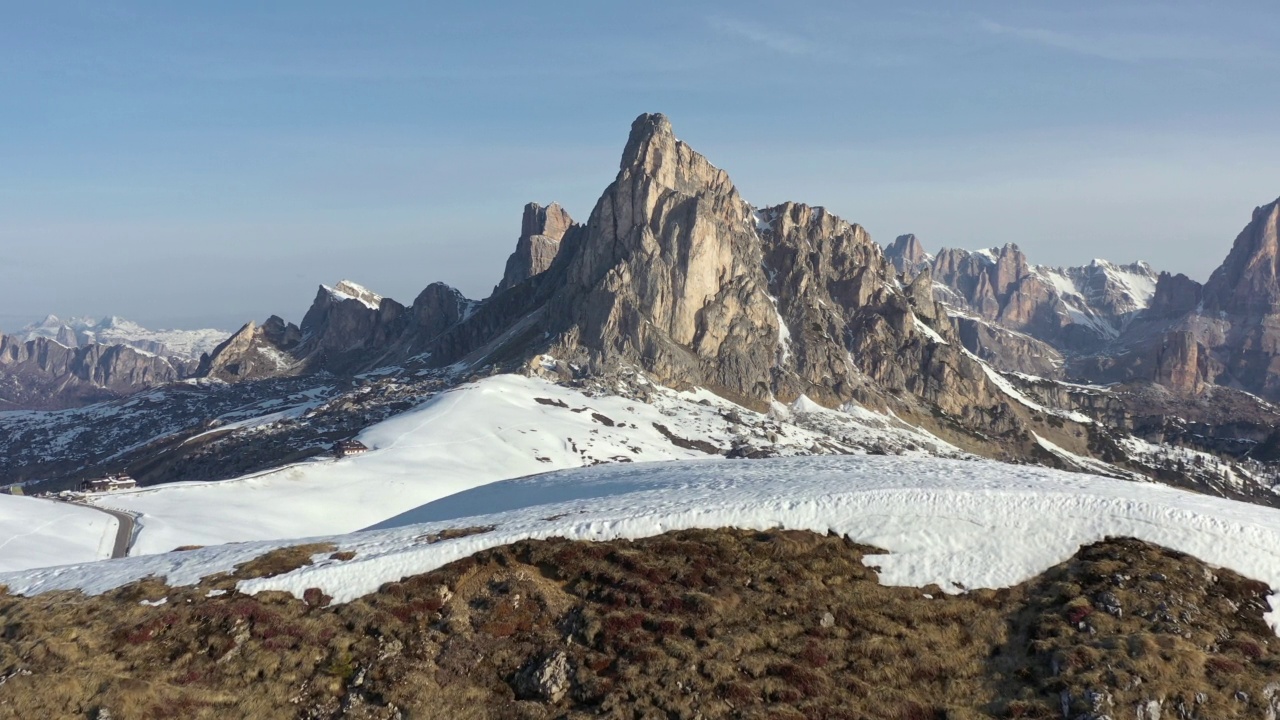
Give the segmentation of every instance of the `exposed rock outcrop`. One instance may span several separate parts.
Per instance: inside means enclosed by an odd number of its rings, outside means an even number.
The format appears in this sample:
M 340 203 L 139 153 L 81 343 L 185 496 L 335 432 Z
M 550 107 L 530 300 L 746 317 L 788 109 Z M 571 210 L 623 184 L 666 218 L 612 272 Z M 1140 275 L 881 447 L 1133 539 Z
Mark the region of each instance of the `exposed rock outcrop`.
M 568 213 L 556 203 L 543 207 L 535 203 L 525 205 L 521 232 L 515 251 L 509 256 L 502 281 L 494 289 L 495 294 L 509 288 L 543 272 L 548 269 L 558 253 L 565 234 L 574 224 Z
M 584 237 L 566 264 L 564 283 L 548 303 L 548 319 L 560 337 L 557 346 L 599 369 L 624 363 L 640 363 L 661 380 L 676 386 L 702 383 L 757 404 L 766 403 L 770 394 L 767 379 L 778 349 L 778 319 L 761 271 L 762 253 L 749 206 L 742 201 L 727 174 L 675 138 L 669 121 L 663 115 L 643 115 L 634 122 L 617 178 L 593 209 Z
M 921 243 L 914 234 L 905 234 L 897 237 L 893 243 L 885 249 L 884 255 L 893 265 L 898 273 L 912 278 L 922 269 L 928 266 L 933 257 L 926 253 Z
M 1241 232 L 1224 262 L 1211 276 L 1204 287 L 1204 308 L 1210 312 L 1219 311 L 1238 316 L 1262 316 L 1276 314 L 1280 303 L 1280 237 L 1277 232 L 1280 221 L 1280 199 L 1265 206 L 1255 209 L 1250 224 Z
M 198 377 L 234 382 L 296 374 L 302 369 L 289 351 L 301 337 L 301 332 L 296 326 L 286 323 L 275 315 L 260 326 L 251 321 L 211 352 L 202 357 L 196 373 Z
M 385 298 L 345 279 L 333 288 L 322 285 L 300 326 L 302 340 L 293 354 L 306 364 L 308 370 L 352 371 L 364 367 L 400 340 L 408 326 L 409 314 L 404 306 L 389 298 Z
M 1144 315 L 1147 320 L 1176 319 L 1196 311 L 1203 301 L 1203 286 L 1199 283 L 1183 274 L 1174 275 L 1167 272 L 1161 272 L 1158 277 L 1154 295 Z
M 1206 350 L 1196 339 L 1193 333 L 1185 331 L 1178 331 L 1166 335 L 1156 360 L 1155 373 L 1155 382 L 1181 392 L 1196 393 L 1202 390 L 1209 376 L 1209 361 Z

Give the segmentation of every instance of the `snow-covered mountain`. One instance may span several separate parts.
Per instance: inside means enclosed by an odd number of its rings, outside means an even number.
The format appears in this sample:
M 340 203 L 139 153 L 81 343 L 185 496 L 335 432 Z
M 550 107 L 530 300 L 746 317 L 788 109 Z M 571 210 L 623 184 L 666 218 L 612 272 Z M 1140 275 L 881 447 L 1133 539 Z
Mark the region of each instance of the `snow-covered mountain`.
M 92 344 L 109 345 L 123 345 L 158 355 L 175 356 L 185 360 L 198 359 L 202 353 L 210 352 L 230 335 L 228 331 L 213 329 L 187 330 L 151 330 L 131 321 L 115 316 L 97 319 L 90 317 L 74 317 L 61 319 L 54 315 L 49 315 L 41 321 L 24 326 L 16 335 L 26 341 L 43 338 L 55 341 L 68 348 L 77 348 Z
M 957 311 L 971 313 L 987 321 L 1037 337 L 1064 350 L 1091 349 L 1117 338 L 1134 318 L 1151 304 L 1159 275 L 1143 261 L 1121 266 L 1098 258 L 1084 266 L 1061 268 L 1030 264 L 1024 253 L 1015 245 L 976 251 L 944 249 L 935 256 L 919 256 L 918 241 L 914 241 L 916 262 L 906 264 L 905 248 L 897 244 L 886 250 L 890 258 L 914 274 L 928 267 L 936 284 L 939 298 Z
M 859 552 L 858 566 L 803 577 L 830 590 L 854 578 L 919 589 L 910 601 L 942 604 L 946 593 L 1009 612 L 990 628 L 1009 635 L 974 661 L 1022 693 L 1002 716 L 1045 717 L 1110 708 L 1103 681 L 1145 720 L 1191 702 L 1280 712 L 1274 661 L 1253 636 L 1276 624 L 1280 529 L 1280 419 L 1280 409 L 1246 392 L 1202 381 L 1186 394 L 1162 372 L 1197 365 L 1198 344 L 1164 344 L 1151 381 L 1109 386 L 1002 371 L 994 360 L 1035 358 L 1054 375 L 1070 360 L 1111 348 L 1140 325 L 1170 285 L 1143 263 L 1058 269 L 1030 265 L 1017 247 L 928 255 L 912 235 L 883 252 L 862 227 L 798 202 L 757 209 L 740 198 L 728 175 L 676 138 L 665 116 L 644 114 L 633 125 L 617 175 L 584 225 L 556 206 L 527 206 L 520 239 L 493 296 L 476 302 L 437 282 L 406 306 L 348 281 L 321 287 L 301 323 L 249 323 L 208 352 L 194 372 L 158 375 L 132 358 L 100 357 L 83 374 L 90 383 L 112 371 L 124 387 L 164 386 L 72 410 L 0 412 L 0 477 L 31 491 L 66 489 L 80 479 L 125 470 L 142 483 L 136 491 L 61 495 L 79 506 L 0 502 L 0 549 L 10 633 L 27 656 L 5 659 L 7 692 L 82 669 L 46 647 L 30 620 L 86 625 L 83 642 L 113 643 L 90 687 L 108 687 L 131 666 L 162 674 L 156 686 L 195 704 L 248 678 L 290 684 L 275 700 L 307 717 L 403 717 L 390 698 L 431 657 L 433 683 L 494 664 L 493 701 L 540 718 L 573 687 L 634 677 L 642 657 L 664 662 L 660 683 L 687 696 L 728 697 L 721 687 L 674 672 L 762 680 L 729 693 L 740 700 L 803 699 L 828 681 L 809 672 L 830 660 L 820 643 L 868 630 L 868 594 L 793 614 L 793 568 L 746 573 L 724 586 L 726 560 L 714 553 L 658 552 L 696 565 L 685 575 L 622 543 L 583 550 L 579 541 L 660 538 L 676 530 L 732 528 L 771 558 L 800 535 L 830 543 L 812 559 Z M 785 625 L 810 667 L 733 654 L 719 667 L 689 661 L 718 632 L 669 613 L 718 618 L 764 586 L 768 611 L 750 624 L 752 647 L 778 645 L 755 631 Z M 54 318 L 31 332 L 40 352 L 60 342 L 143 332 L 113 318 L 78 330 Z M 952 640 L 972 616 L 950 606 L 902 611 L 905 628 L 945 620 Z M 1213 692 L 1183 697 L 1145 689 L 1187 668 Z M 115 538 L 132 557 L 93 564 L 111 538 L 106 509 L 138 522 Z M 60 707 L 132 707 L 133 697 L 71 690 Z M 906 705 L 890 717 L 951 717 L 949 694 L 928 706 Z M 0 344 L 0 364 L 36 363 L 49 354 Z M 948 670 L 914 664 L 909 684 L 949 683 Z M 606 607 L 596 619 L 570 593 L 598 580 L 606 590 L 583 592 Z M 644 632 L 663 636 L 603 650 L 595 639 Z M 568 554 L 547 562 L 527 541 L 553 538 Z M 13 595 L 78 589 L 42 605 Z M 586 570 L 561 577 L 562 558 L 586 558 Z M 1106 650 L 1108 672 L 1133 672 L 1122 682 L 1094 674 Z M 1005 648 L 1028 655 L 1010 676 Z M 1180 574 L 1146 571 L 1155 556 Z M 434 709 L 437 696 L 396 701 Z M 661 583 L 680 586 L 671 599 L 652 592 Z M 413 654 L 415 669 L 381 663 Z M 1075 637 L 1069 652 L 1040 642 Z M 925 637 L 921 657 L 946 654 Z M 1125 665 L 1136 652 L 1159 669 Z M 428 643 L 465 648 L 454 659 Z M 696 717 L 686 704 L 660 716 Z M 594 711 L 613 701 L 574 698 Z M 354 439 L 359 454 L 333 458 Z M 38 526 L 19 527 L 24 508 Z M 85 365 L 69 355 L 59 369 Z
M 1035 266 L 1033 272 L 1053 287 L 1073 322 L 1091 327 L 1105 336 L 1118 337 L 1135 315 L 1148 307 L 1155 293 L 1158 275 L 1146 262 L 1137 262 L 1127 265 L 1119 265 L 1095 258 L 1090 264 L 1078 267 L 1058 268 Z
M 371 449 L 367 454 L 338 461 L 324 458 L 214 483 L 172 483 L 138 491 L 95 496 L 95 504 L 142 515 L 144 528 L 133 547 L 133 554 L 167 552 L 175 547 L 349 532 L 373 525 L 435 499 L 491 482 L 558 469 L 590 465 L 680 459 L 873 452 L 915 455 L 962 455 L 946 442 L 888 416 L 853 406 L 831 411 L 805 399 L 758 414 L 704 391 L 677 392 L 655 386 L 567 388 L 543 379 L 513 375 L 498 375 L 442 392 L 420 406 L 367 428 L 356 437 Z M 264 435 L 317 409 L 319 401 L 264 416 L 213 427 L 206 436 L 232 432 Z

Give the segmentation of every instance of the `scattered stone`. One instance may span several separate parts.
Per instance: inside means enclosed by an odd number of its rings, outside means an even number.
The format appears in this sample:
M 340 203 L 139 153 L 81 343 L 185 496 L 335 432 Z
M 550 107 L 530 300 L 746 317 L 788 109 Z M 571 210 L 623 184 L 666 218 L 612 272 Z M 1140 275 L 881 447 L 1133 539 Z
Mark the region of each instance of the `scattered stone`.
M 516 692 L 522 699 L 536 699 L 551 703 L 557 703 L 566 695 L 570 687 L 569 672 L 569 659 L 565 652 L 557 651 L 539 661 L 530 664 L 517 675 L 514 682 Z
M 1105 612 L 1117 618 L 1123 618 L 1123 608 L 1118 597 L 1110 592 L 1102 592 L 1096 596 L 1095 601 L 1096 606 Z

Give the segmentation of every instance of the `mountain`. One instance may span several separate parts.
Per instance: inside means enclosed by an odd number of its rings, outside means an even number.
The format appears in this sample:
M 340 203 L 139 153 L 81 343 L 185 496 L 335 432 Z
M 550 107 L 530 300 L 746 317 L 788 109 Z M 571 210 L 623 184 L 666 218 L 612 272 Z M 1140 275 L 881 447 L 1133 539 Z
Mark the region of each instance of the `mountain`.
M 1159 275 L 1143 261 L 1121 266 L 1097 258 L 1087 266 L 1060 268 L 1032 265 L 1016 244 L 975 252 L 957 249 L 943 249 L 935 256 L 926 256 L 915 236 L 903 236 L 885 251 L 891 261 L 913 275 L 925 266 L 930 269 L 940 299 L 956 314 L 966 314 L 1046 342 L 1060 352 L 1096 352 L 1120 336 L 1131 322 L 1152 303 Z M 899 246 L 908 237 L 909 244 Z
M 569 214 L 555 202 L 545 208 L 535 203 L 529 203 L 524 210 L 521 233 L 515 250 L 508 259 L 502 281 L 495 287 L 494 294 L 520 283 L 547 270 L 558 253 L 562 241 L 566 233 L 575 224 Z
M 4 702 L 28 716 L 355 717 L 459 716 L 534 717 L 1271 717 L 1280 711 L 1272 609 L 1280 605 L 1280 409 L 1251 392 L 1275 309 L 1233 289 L 1268 287 L 1276 213 L 1261 209 L 1216 278 L 1205 285 L 1138 265 L 1034 266 L 1017 247 L 929 254 L 913 235 L 882 249 L 861 226 L 804 203 L 750 206 L 724 172 L 677 137 L 665 116 L 644 114 L 633 123 L 616 175 L 583 223 L 556 206 L 526 205 L 515 249 L 493 294 L 480 301 L 435 282 L 406 305 L 347 280 L 319 288 L 299 326 L 275 316 L 246 324 L 173 379 L 126 396 L 59 411 L 0 412 L 0 476 L 12 492 L 65 492 L 78 508 L 0 501 L 0 529 L 16 535 L 0 581 L 7 630 L 0 642 Z M 51 377 L 70 377 L 62 353 L 169 361 L 120 346 L 71 349 L 41 337 L 6 351 Z M 122 471 L 139 480 L 137 490 L 75 495 L 79 480 Z M 131 557 L 91 564 L 115 545 Z M 162 378 L 123 373 L 133 389 Z
M 1254 210 L 1252 220 L 1237 237 L 1228 256 L 1203 286 L 1183 275 L 1159 274 L 1152 289 L 1146 275 L 1125 279 L 1135 299 L 1149 294 L 1149 300 L 1125 321 L 1105 348 L 1081 356 L 1068 365 L 1069 374 L 1095 382 L 1152 380 L 1178 392 L 1197 395 L 1212 387 L 1241 390 L 1271 401 L 1280 401 L 1280 333 L 1280 280 L 1277 276 L 1277 221 L 1280 214 L 1280 200 Z
M 141 390 L 177 381 L 190 376 L 196 371 L 200 354 L 226 340 L 227 333 L 216 330 L 148 330 L 135 323 L 113 316 L 97 320 L 83 317 L 64 320 L 50 314 L 41 322 L 28 325 L 14 335 L 0 335 L 0 409 L 52 409 L 76 407 L 130 395 Z
M 903 235 L 886 252 L 861 227 L 820 208 L 792 202 L 757 209 L 740 197 L 728 174 L 678 139 L 664 115 L 642 115 L 633 123 L 614 178 L 583 224 L 554 204 L 525 206 L 515 250 L 493 295 L 476 302 L 443 283 L 432 283 L 408 306 L 347 280 L 319 288 L 299 327 L 276 316 L 245 326 L 202 358 L 191 379 L 177 386 L 147 392 L 148 402 L 109 405 L 59 417 L 0 418 L 1 471 L 15 480 L 41 479 L 42 488 L 64 488 L 88 474 L 126 470 L 147 486 L 182 479 L 229 479 L 323 454 L 330 446 L 468 382 L 511 372 L 648 402 L 654 387 L 711 393 L 735 407 L 725 415 L 790 413 L 795 406 L 835 413 L 808 442 L 807 452 L 875 452 L 939 444 L 985 456 L 1172 483 L 1271 504 L 1270 455 L 1280 411 L 1247 395 L 1200 379 L 1217 362 L 1187 337 L 1172 335 L 1138 363 L 1124 386 L 1057 382 L 1098 361 L 1089 378 L 1125 373 L 1113 347 L 1151 325 L 1147 307 L 1171 308 L 1161 288 L 1177 281 L 1140 264 L 1057 269 L 1033 266 L 1015 245 L 978 254 L 950 249 L 928 256 L 918 238 Z M 788 444 L 717 440 L 706 426 L 686 433 L 658 420 L 679 443 L 732 457 L 791 452 Z M 933 440 L 887 441 L 866 425 L 900 425 Z
M 1203 289 L 1203 310 L 1197 308 L 1194 321 L 1189 318 L 1182 325 L 1194 334 L 1196 341 L 1211 352 L 1221 369 L 1211 382 L 1237 386 L 1271 399 L 1280 398 L 1280 243 L 1277 226 L 1280 221 L 1280 199 L 1254 211 L 1252 220 L 1237 238 L 1226 260 L 1210 277 Z
M 114 316 L 97 319 L 86 317 L 73 317 L 64 320 L 50 314 L 40 322 L 27 325 L 13 334 L 24 342 L 41 338 L 53 340 L 68 348 L 77 348 L 92 344 L 109 345 L 124 345 L 156 355 L 177 357 L 185 361 L 198 359 L 202 353 L 210 351 L 230 335 L 227 331 L 213 329 L 191 330 L 149 330 L 133 322 Z
M 740 198 L 728 175 L 677 139 L 663 115 L 644 115 L 634 124 L 615 178 L 584 225 L 577 225 L 557 206 L 527 206 L 521 235 L 504 279 L 492 297 L 459 313 L 465 299 L 408 312 L 394 301 L 321 290 L 303 322 L 298 346 L 285 349 L 261 334 L 219 349 L 201 369 L 212 378 L 219 368 L 268 367 L 265 363 L 231 362 L 227 357 L 265 344 L 288 354 L 280 372 L 298 368 L 355 370 L 420 356 L 437 369 L 461 362 L 469 366 L 519 367 L 543 355 L 588 374 L 613 373 L 624 367 L 642 367 L 659 382 L 674 387 L 703 386 L 755 408 L 807 395 L 832 406 L 853 400 L 894 406 L 932 422 L 931 403 L 975 426 L 988 427 L 999 404 L 981 369 L 967 356 L 918 328 L 916 313 L 948 332 L 930 297 L 910 297 L 894 283 L 891 268 L 865 231 L 820 209 L 792 203 L 758 212 Z M 938 372 L 921 373 L 922 365 L 937 361 Z
M 176 358 L 167 358 L 125 345 L 92 344 L 73 348 L 43 337 L 24 341 L 14 336 L 0 335 L 0 409 L 53 409 L 73 407 L 129 395 L 141 389 L 176 381 L 190 374 L 193 366 Z

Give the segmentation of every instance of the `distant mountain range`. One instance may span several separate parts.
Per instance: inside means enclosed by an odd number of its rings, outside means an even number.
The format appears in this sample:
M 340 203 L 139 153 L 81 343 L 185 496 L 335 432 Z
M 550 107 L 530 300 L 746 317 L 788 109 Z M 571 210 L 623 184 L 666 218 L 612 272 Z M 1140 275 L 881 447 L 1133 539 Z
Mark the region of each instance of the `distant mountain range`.
M 230 335 L 229 331 L 213 329 L 187 330 L 150 330 L 138 324 L 116 316 L 110 316 L 98 319 L 87 317 L 76 317 L 61 319 L 54 315 L 49 315 L 41 321 L 29 324 L 14 334 L 26 342 L 42 338 L 56 341 L 67 348 L 77 348 L 93 344 L 108 345 L 123 345 L 154 354 L 181 358 L 187 360 L 198 360 L 201 355 L 213 349 Z
M 915 235 L 900 236 L 886 251 L 886 257 L 907 276 L 926 275 L 933 280 L 935 297 L 946 307 L 968 348 L 1001 369 L 1090 383 L 1150 381 L 1179 392 L 1196 394 L 1211 386 L 1239 389 L 1273 401 L 1280 400 L 1280 264 L 1280 241 L 1276 240 L 1280 200 L 1254 210 L 1253 218 L 1237 238 L 1227 258 L 1204 285 L 1181 275 L 1155 272 L 1147 263 L 1116 265 L 1099 259 L 1076 269 L 1032 266 L 1016 245 L 978 252 L 944 249 L 935 256 L 926 253 Z
M 122 318 L 111 316 L 98 320 L 82 317 L 63 320 L 50 314 L 43 321 L 28 325 L 16 333 L 0 336 L 0 409 L 53 409 L 79 406 L 126 396 L 143 389 L 181 380 L 191 376 L 198 368 L 199 358 L 226 338 L 229 333 L 217 330 L 149 330 Z
M 974 252 L 946 248 L 932 255 L 910 234 L 882 249 L 864 229 L 821 208 L 791 202 L 760 209 L 742 200 L 728 175 L 677 138 L 664 115 L 643 115 L 634 122 L 617 173 L 586 222 L 577 222 L 559 205 L 528 204 L 502 279 L 488 298 L 472 301 L 444 283 L 429 284 L 408 306 L 349 281 L 320 287 L 299 326 L 275 316 L 247 324 L 209 349 L 213 334 L 175 336 L 122 329 L 129 324 L 111 320 L 81 327 L 53 320 L 0 343 L 0 365 L 14 407 L 69 407 L 181 381 L 182 385 L 147 393 L 148 403 L 10 425 L 6 472 L 15 477 L 65 477 L 105 469 L 129 469 L 145 483 L 230 476 L 324 451 L 327 443 L 470 378 L 508 372 L 536 375 L 566 384 L 620 383 L 640 372 L 647 382 L 674 389 L 702 388 L 751 412 L 808 405 L 885 417 L 963 450 L 992 457 L 1159 479 L 1272 502 L 1267 462 L 1280 458 L 1279 374 L 1271 366 L 1280 351 L 1270 332 L 1280 299 L 1275 273 L 1277 204 L 1259 209 L 1224 265 L 1206 285 L 1138 263 L 1056 268 L 1033 265 L 1017 246 Z M 189 348 L 186 358 L 148 355 L 139 341 Z M 1171 449 L 1186 444 L 1204 455 L 1193 468 Z M 91 337 L 135 345 L 62 347 Z M 830 439 L 828 450 L 851 448 L 843 431 Z M 264 417 L 251 438 L 241 431 L 256 413 Z M 87 425 L 97 430 L 65 439 Z M 754 445 L 741 453 L 773 452 Z

